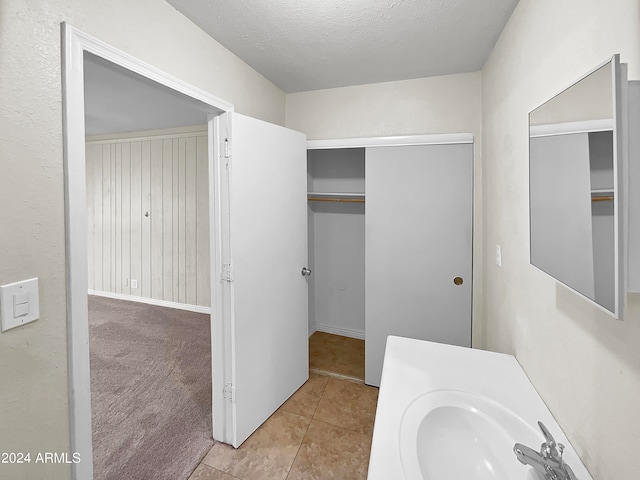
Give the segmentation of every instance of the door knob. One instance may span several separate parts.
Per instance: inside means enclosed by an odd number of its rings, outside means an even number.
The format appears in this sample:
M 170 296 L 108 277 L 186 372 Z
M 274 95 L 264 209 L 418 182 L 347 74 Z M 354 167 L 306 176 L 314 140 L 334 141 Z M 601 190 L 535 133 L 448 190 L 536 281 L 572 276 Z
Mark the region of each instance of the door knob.
M 306 267 L 303 267 L 301 271 L 301 275 L 304 276 L 311 276 L 312 271 Z

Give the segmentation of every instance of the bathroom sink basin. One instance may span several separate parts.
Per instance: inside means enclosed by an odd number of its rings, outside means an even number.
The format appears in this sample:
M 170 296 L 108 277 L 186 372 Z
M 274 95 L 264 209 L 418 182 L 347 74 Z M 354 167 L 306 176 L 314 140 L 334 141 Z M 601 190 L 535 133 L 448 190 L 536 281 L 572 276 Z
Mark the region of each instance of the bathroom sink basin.
M 538 453 L 546 437 L 537 424 L 542 421 L 556 441 L 566 445 L 563 458 L 573 471 L 577 480 L 593 480 L 566 436 L 514 357 L 510 355 L 419 340 L 390 336 L 387 343 L 375 420 L 367 480 L 544 480 L 531 464 L 521 464 L 513 450 L 516 442 L 531 448 L 534 454 Z
M 514 413 L 497 403 L 483 396 L 470 392 L 451 390 L 441 390 L 424 394 L 411 403 L 405 411 L 400 425 L 400 443 L 401 461 L 406 478 L 431 480 L 452 479 L 496 480 L 526 479 L 527 472 L 511 452 L 515 442 L 529 439 L 537 442 L 537 432 Z

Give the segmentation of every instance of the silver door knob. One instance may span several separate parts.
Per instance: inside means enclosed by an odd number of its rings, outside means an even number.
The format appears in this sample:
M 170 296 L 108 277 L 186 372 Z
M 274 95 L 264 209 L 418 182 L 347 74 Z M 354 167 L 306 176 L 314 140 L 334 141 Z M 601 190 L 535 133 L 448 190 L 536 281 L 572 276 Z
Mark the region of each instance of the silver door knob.
M 304 276 L 311 276 L 312 271 L 306 267 L 303 267 L 301 271 L 301 275 Z

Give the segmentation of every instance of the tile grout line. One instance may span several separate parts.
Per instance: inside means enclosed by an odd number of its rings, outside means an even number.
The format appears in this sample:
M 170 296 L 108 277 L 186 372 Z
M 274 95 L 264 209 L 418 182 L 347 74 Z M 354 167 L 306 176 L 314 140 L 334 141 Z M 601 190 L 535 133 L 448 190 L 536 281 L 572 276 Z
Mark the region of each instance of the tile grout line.
M 355 433 L 368 437 L 372 437 L 372 433 L 370 436 L 368 433 L 364 433 L 360 431 L 354 430 L 340 425 L 336 425 L 332 423 L 328 422 L 324 420 L 320 420 L 314 419 L 314 421 L 330 426 L 334 428 L 339 428 L 345 430 L 349 432 Z
M 312 414 L 312 415 L 311 419 L 314 420 L 318 408 L 323 398 L 329 383 L 332 377 L 329 376 L 328 380 L 324 387 L 321 395 L 319 400 L 316 405 Z
M 242 480 L 241 478 L 224 471 L 214 467 L 209 467 L 216 471 L 220 472 L 233 478 L 233 479 Z
M 313 419 L 312 417 L 307 427 L 299 445 L 295 455 L 287 472 L 287 474 L 284 480 L 288 479 L 297 458 L 301 449 L 311 424 L 311 422 Z
M 313 420 L 335 427 L 342 428 L 348 431 L 361 434 L 367 436 L 372 436 L 373 432 L 370 435 L 366 433 L 348 428 L 341 425 L 336 425 L 332 423 L 323 420 L 319 420 L 315 418 L 316 413 L 319 406 L 323 398 L 327 388 L 329 382 L 332 378 L 336 378 L 338 380 L 342 380 L 335 377 L 329 376 L 329 380 L 325 386 L 319 402 L 317 404 L 313 414 L 312 419 Z M 374 415 L 374 422 L 375 420 L 375 413 Z M 342 381 L 348 381 L 347 379 Z M 377 398 L 376 403 L 377 405 Z
M 318 402 L 311 416 L 309 424 L 307 428 L 293 460 L 285 478 L 285 480 L 288 479 L 294 464 L 298 457 L 298 456 L 310 427 L 311 423 L 314 419 L 317 409 L 323 397 L 327 387 L 328 380 L 323 389 L 322 393 Z
M 203 466 L 214 471 L 216 471 L 237 480 L 243 480 L 241 478 L 224 471 L 207 464 L 202 461 L 201 461 L 188 478 L 188 480 L 191 480 L 193 475 L 197 469 Z

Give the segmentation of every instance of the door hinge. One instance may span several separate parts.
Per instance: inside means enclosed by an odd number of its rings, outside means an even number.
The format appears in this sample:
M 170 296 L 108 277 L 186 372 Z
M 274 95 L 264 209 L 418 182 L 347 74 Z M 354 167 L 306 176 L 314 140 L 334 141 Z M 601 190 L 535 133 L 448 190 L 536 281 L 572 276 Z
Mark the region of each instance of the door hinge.
M 222 281 L 231 282 L 233 282 L 234 278 L 233 273 L 233 266 L 230 264 L 223 264 L 222 273 Z
M 235 388 L 231 382 L 225 384 L 225 386 L 223 390 L 223 396 L 224 398 L 232 403 L 236 403 L 235 392 Z
M 226 158 L 230 158 L 231 156 L 231 146 L 230 142 L 228 138 L 225 138 L 224 143 L 224 157 Z

